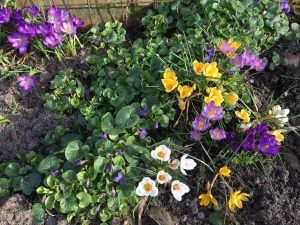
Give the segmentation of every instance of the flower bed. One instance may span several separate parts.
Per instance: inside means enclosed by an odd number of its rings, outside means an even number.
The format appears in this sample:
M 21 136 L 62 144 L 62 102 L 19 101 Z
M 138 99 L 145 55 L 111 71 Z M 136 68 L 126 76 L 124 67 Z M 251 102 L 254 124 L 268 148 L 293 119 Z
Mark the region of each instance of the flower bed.
M 45 135 L 45 144 L 60 143 L 60 149 L 45 156 L 32 151 L 17 154 L 19 161 L 0 164 L 4 174 L 0 181 L 2 197 L 16 190 L 34 197 L 33 220 L 42 221 L 45 211 L 66 215 L 68 221 L 79 221 L 84 224 L 99 220 L 105 225 L 114 217 L 127 216 L 130 210 L 139 206 L 139 219 L 146 201 L 166 190 L 178 201 L 182 201 L 188 192 L 199 197 L 199 205 L 218 210 L 209 221 L 228 221 L 255 195 L 248 186 L 239 183 L 237 165 L 249 167 L 257 165 L 280 152 L 286 133 L 293 130 L 288 124 L 289 109 L 283 108 L 272 99 L 263 107 L 258 107 L 254 94 L 248 80 L 255 73 L 263 71 L 269 62 L 258 53 L 271 48 L 280 37 L 298 38 L 299 26 L 295 22 L 290 25 L 286 14 L 289 9 L 286 1 L 226 1 L 178 1 L 160 4 L 157 12 L 150 10 L 141 21 L 145 29 L 143 38 L 137 38 L 131 43 L 126 43 L 126 31 L 118 21 L 95 25 L 85 36 L 82 42 L 89 46 L 91 52 L 84 58 L 89 68 L 86 72 L 69 69 L 60 71 L 51 82 L 50 89 L 44 97 L 46 107 L 64 114 L 77 113 L 73 130 L 59 126 Z M 79 41 L 74 34 L 80 19 L 69 16 L 67 12 L 53 6 L 45 11 L 32 7 L 27 8 L 25 23 L 21 12 L 17 10 L 19 17 L 16 34 L 12 25 L 15 16 L 10 6 L 1 8 L 0 17 L 4 24 L 0 34 L 24 55 L 30 42 L 33 49 L 50 57 L 49 50 L 41 50 L 42 43 L 47 47 L 55 47 L 53 52 L 61 62 L 68 51 L 76 56 Z M 37 78 L 23 74 L 17 78 L 20 87 L 29 92 L 34 90 Z M 46 45 L 51 38 L 63 34 L 66 43 L 59 41 L 53 46 Z M 47 31 L 56 29 L 46 35 L 36 36 L 37 30 Z M 40 12 L 45 12 L 46 17 L 39 17 Z M 29 23 L 30 18 L 37 23 Z M 49 29 L 39 29 L 47 25 Z M 66 46 L 73 47 L 66 51 Z

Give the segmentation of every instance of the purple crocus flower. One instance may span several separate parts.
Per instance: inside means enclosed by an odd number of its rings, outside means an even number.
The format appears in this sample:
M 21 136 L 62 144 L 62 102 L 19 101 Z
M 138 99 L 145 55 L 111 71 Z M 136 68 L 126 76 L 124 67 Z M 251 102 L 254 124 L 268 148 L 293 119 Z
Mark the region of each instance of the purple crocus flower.
M 207 54 L 206 53 L 204 60 L 209 63 L 213 61 L 213 57 L 211 55 Z
M 204 107 L 204 108 L 201 115 L 206 118 L 210 120 L 219 120 L 223 119 L 222 110 L 223 112 L 223 107 L 221 106 L 217 107 L 216 108 L 215 103 L 216 102 L 212 101 L 210 103 L 205 106 Z
M 226 138 L 226 134 L 224 130 L 217 128 L 213 129 L 212 129 L 209 131 L 210 135 L 211 138 L 216 141 L 219 141 Z
M 200 131 L 204 131 L 212 125 L 208 122 L 206 122 L 205 118 L 204 118 L 200 116 L 196 116 L 193 122 L 192 123 L 193 128 L 196 130 Z
M 50 172 L 52 176 L 58 176 L 60 172 L 59 170 L 54 170 Z
M 241 69 L 243 68 L 245 64 L 244 64 L 242 55 L 237 55 L 231 60 L 230 61 L 231 63 L 238 68 Z
M 207 54 L 212 55 L 214 55 L 216 51 L 216 49 L 214 48 L 209 49 L 207 50 Z
M 39 17 L 40 15 L 40 11 L 38 7 L 36 6 L 29 6 L 28 5 L 27 10 L 31 15 L 35 17 Z
M 257 124 L 254 129 L 260 134 L 266 134 L 268 130 L 268 126 L 266 124 L 260 123 L 261 124 Z
M 27 50 L 29 42 L 26 35 L 25 37 L 25 35 L 18 32 L 14 32 L 7 36 L 8 43 L 9 42 L 10 42 L 13 48 L 19 49 L 19 52 L 22 56 Z
M 9 9 L 3 7 L 1 8 L 0 9 L 0 25 L 9 21 L 10 17 L 10 13 Z
M 36 30 L 36 33 L 45 38 L 46 37 L 52 34 L 53 30 L 53 28 L 51 24 L 47 23 L 45 24 L 40 24 Z
M 13 9 L 15 10 L 12 10 L 12 17 L 11 15 L 12 21 L 13 23 L 18 24 L 24 23 L 25 21 L 22 16 L 22 11 L 17 9 Z
M 57 33 L 62 33 L 61 29 L 62 25 L 62 22 L 58 22 L 54 24 L 52 24 L 52 30 Z
M 43 44 L 48 47 L 53 48 L 59 46 L 60 42 L 59 42 L 54 34 L 48 36 L 46 36 L 43 41 Z
M 227 132 L 226 135 L 226 140 L 229 141 L 234 141 L 236 139 L 237 135 L 233 132 Z
M 249 134 L 245 139 L 242 144 L 243 149 L 247 151 L 253 151 L 255 148 L 255 136 L 253 134 Z
M 254 59 L 253 58 L 254 55 L 250 53 L 250 52 L 247 48 L 241 55 L 243 67 L 244 65 L 251 66 L 252 63 L 250 62 Z
M 124 151 L 120 149 L 116 151 L 118 152 L 117 153 L 122 156 L 123 154 L 124 156 Z
M 118 172 L 116 177 L 114 177 L 114 182 L 121 184 L 125 183 L 124 182 L 123 176 L 121 172 Z
M 216 49 L 214 48 L 210 48 L 212 49 L 208 49 L 207 52 L 206 56 L 205 57 L 205 61 L 210 62 L 212 62 L 213 58 L 213 56 L 215 53 Z
M 36 84 L 36 80 L 35 77 L 30 76 L 26 74 L 24 74 L 20 76 L 16 79 L 19 81 L 19 86 L 23 88 L 26 92 L 31 90 L 35 85 Z
M 201 132 L 197 130 L 194 130 L 190 132 L 190 139 L 195 140 L 193 141 L 197 141 L 201 140 L 202 136 L 202 133 Z
M 69 20 L 69 13 L 67 11 L 60 9 L 55 6 L 51 6 L 47 11 L 47 21 L 50 23 L 55 24 L 60 22 L 64 22 Z
M 284 13 L 288 13 L 290 11 L 290 7 L 287 1 L 288 0 L 281 0 L 280 6 L 281 8 Z
M 145 138 L 147 136 L 148 132 L 144 129 L 142 131 L 141 129 L 138 133 L 138 136 L 142 138 Z
M 60 28 L 62 32 L 63 32 L 70 35 L 76 34 L 76 26 L 74 26 L 74 24 L 70 21 L 66 22 L 63 22 L 61 28 Z
M 32 23 L 27 23 L 25 22 L 18 25 L 18 31 L 23 34 L 29 37 L 34 37 L 36 34 L 36 28 L 34 24 Z
M 252 61 L 250 67 L 251 65 L 251 68 L 256 70 L 257 71 L 262 71 L 266 66 L 268 64 L 261 59 L 255 56 L 256 57 L 253 57 Z
M 71 21 L 76 28 L 82 27 L 84 24 L 84 22 L 79 18 L 75 16 L 73 16 L 70 21 Z
M 275 136 L 273 135 L 268 134 L 264 134 L 260 139 L 257 148 L 257 150 L 261 153 L 265 155 L 272 155 L 277 154 L 280 150 L 280 149 L 276 140 Z
M 142 116 L 146 116 L 148 113 L 148 107 L 147 106 L 143 106 L 139 112 L 139 115 Z
M 56 40 L 60 43 L 64 41 L 64 39 L 62 35 L 58 33 L 53 33 L 54 36 Z
M 109 137 L 108 136 L 106 133 L 102 133 L 100 136 L 100 139 L 105 140 Z

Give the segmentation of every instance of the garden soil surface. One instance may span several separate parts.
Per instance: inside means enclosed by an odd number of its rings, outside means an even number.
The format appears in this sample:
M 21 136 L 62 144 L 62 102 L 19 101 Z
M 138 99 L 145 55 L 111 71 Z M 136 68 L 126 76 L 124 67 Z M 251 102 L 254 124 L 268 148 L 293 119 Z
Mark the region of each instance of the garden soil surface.
M 280 157 L 268 158 L 263 162 L 263 166 L 259 168 L 252 166 L 243 167 L 237 166 L 231 169 L 239 182 L 234 183 L 235 187 L 251 193 L 250 202 L 244 204 L 244 208 L 229 216 L 236 224 L 251 225 L 300 225 L 300 138 L 295 132 L 289 132 L 283 147 Z M 16 159 L 15 152 L 34 150 L 43 154 L 55 150 L 57 146 L 46 147 L 43 142 L 44 135 L 58 125 L 71 126 L 73 116 L 62 116 L 45 108 L 42 97 L 49 87 L 49 82 L 57 72 L 66 67 L 84 68 L 82 61 L 83 54 L 62 64 L 44 61 L 45 73 L 40 74 L 38 84 L 33 91 L 26 93 L 18 87 L 15 80 L 11 79 L 0 84 L 0 114 L 9 118 L 12 122 L 0 125 L 0 162 Z M 289 66 L 277 66 L 275 71 L 267 70 L 261 74 L 254 75 L 249 80 L 252 84 L 260 110 L 266 106 L 268 97 L 273 94 L 274 100 L 280 97 L 279 104 L 291 110 L 290 116 L 300 115 L 300 68 L 299 64 L 300 46 L 295 42 L 282 40 L 273 49 L 289 59 Z M 163 213 L 170 216 L 168 219 L 169 223 L 160 223 L 160 225 L 182 224 L 187 225 L 210 225 L 208 217 L 214 211 L 200 206 L 197 197 L 199 193 L 192 192 L 184 196 L 184 200 L 179 202 L 174 199 L 170 192 L 161 193 L 159 197 L 151 202 L 150 206 L 146 207 L 142 222 L 143 225 L 153 225 L 157 224 L 149 215 L 156 210 L 156 214 Z M 0 201 L 0 225 L 15 225 L 19 224 L 28 225 L 33 224 L 30 212 L 31 206 L 30 199 L 18 194 L 13 195 Z M 68 224 L 64 219 L 48 216 L 45 225 L 63 225 Z M 133 224 L 129 218 L 117 218 L 110 223 L 114 225 L 125 224 Z M 17 113 L 13 116 L 10 108 L 15 99 L 18 104 Z M 295 118 L 289 122 L 294 126 L 300 125 L 300 118 Z

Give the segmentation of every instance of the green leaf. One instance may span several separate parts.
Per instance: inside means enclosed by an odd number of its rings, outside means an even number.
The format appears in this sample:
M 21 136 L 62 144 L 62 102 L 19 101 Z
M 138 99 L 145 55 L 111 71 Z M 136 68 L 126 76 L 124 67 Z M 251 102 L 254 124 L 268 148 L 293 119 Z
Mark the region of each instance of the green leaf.
M 9 194 L 9 186 L 10 180 L 5 178 L 0 178 L 0 197 L 7 196 L 5 195 Z
M 94 163 L 94 170 L 98 173 L 102 173 L 104 169 L 105 164 L 108 162 L 108 159 L 105 157 L 98 156 Z
M 52 190 L 55 186 L 55 179 L 56 179 L 53 175 L 49 175 L 46 180 L 46 183 Z
M 52 195 L 51 195 L 47 197 L 45 201 L 45 204 L 46 208 L 50 210 L 54 208 L 55 202 L 55 197 Z
M 21 183 L 20 188 L 22 192 L 26 195 L 30 195 L 34 190 L 41 182 L 41 178 L 39 174 L 34 172 L 26 176 L 21 179 Z
M 51 171 L 52 170 L 57 170 L 59 168 L 60 164 L 60 163 L 57 157 L 53 156 L 54 155 L 49 155 L 40 162 L 38 167 L 38 171 L 41 173 L 46 173 Z
M 11 121 L 5 117 L 1 115 L 0 116 L 0 123 L 8 123 Z
M 9 177 L 15 177 L 20 175 L 19 172 L 21 168 L 20 164 L 15 162 L 9 164 L 8 165 L 5 170 L 5 174 Z
M 72 183 L 75 182 L 76 178 L 76 174 L 73 170 L 69 170 L 67 171 L 62 174 L 62 178 L 68 183 Z
M 222 225 L 223 223 L 222 219 L 219 214 L 218 212 L 214 212 L 210 214 L 208 218 L 209 222 L 213 225 Z
M 135 108 L 131 106 L 126 106 L 119 110 L 119 111 L 116 116 L 116 124 L 121 127 L 124 128 L 131 128 L 135 126 L 139 121 L 139 116 L 137 115 L 136 108 Z
M 37 223 L 39 223 L 43 222 L 44 218 L 44 212 L 43 205 L 40 203 L 35 203 L 32 208 L 32 213 L 33 221 Z
M 82 208 L 86 208 L 91 202 L 92 204 L 92 196 L 89 194 L 85 192 L 81 192 L 77 194 L 76 197 L 76 198 L 80 200 L 79 207 Z
M 73 196 L 69 198 L 62 198 L 60 202 L 60 209 L 62 213 L 69 213 L 76 210 L 77 206 L 76 202 L 76 198 Z
M 67 160 L 71 162 L 75 162 L 81 159 L 84 155 L 83 156 L 83 151 L 81 150 L 82 144 L 80 141 L 76 140 L 72 141 L 67 145 L 65 152 L 65 156 Z
M 117 127 L 116 127 L 114 119 L 111 113 L 109 112 L 105 114 L 104 114 L 101 119 L 101 127 L 102 131 L 110 135 L 117 135 L 124 132 L 124 129 Z
M 78 173 L 77 172 L 76 178 L 77 176 L 78 181 L 82 182 L 86 182 L 84 181 L 88 180 L 88 173 L 86 171 L 82 171 Z

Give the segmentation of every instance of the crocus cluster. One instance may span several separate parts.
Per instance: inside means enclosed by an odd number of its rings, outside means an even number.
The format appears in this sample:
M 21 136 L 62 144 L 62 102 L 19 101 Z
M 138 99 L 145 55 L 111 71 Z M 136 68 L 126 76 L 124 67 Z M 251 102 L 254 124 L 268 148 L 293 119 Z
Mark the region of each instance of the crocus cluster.
M 265 124 L 262 123 L 258 124 L 254 127 L 245 131 L 244 136 L 245 137 L 241 145 L 242 148 L 246 151 L 257 151 L 264 155 L 273 155 L 279 152 L 280 150 L 279 144 L 278 140 L 283 140 L 281 135 L 276 134 L 278 133 L 271 134 L 273 133 L 268 130 L 268 126 Z
M 209 104 L 205 105 L 202 111 L 201 116 L 197 115 L 192 123 L 193 131 L 190 132 L 190 137 L 192 140 L 199 141 L 202 137 L 203 136 L 201 132 L 203 132 L 207 130 L 211 125 L 210 121 L 222 120 L 223 118 L 223 113 L 222 115 L 223 107 L 221 106 L 216 106 L 215 102 L 211 101 Z M 224 130 L 217 128 L 213 129 L 212 128 L 209 132 L 211 138 L 216 141 L 219 141 L 226 138 L 226 134 Z
M 27 52 L 29 45 L 31 40 L 39 41 L 47 47 L 52 48 L 58 47 L 60 43 L 64 41 L 64 35 L 76 35 L 76 28 L 83 26 L 83 22 L 75 16 L 71 17 L 68 12 L 62 9 L 57 8 L 56 6 L 52 6 L 45 10 L 45 18 L 40 17 L 42 14 L 39 8 L 35 6 L 30 6 L 22 11 L 14 8 L 11 12 L 8 8 L 0 8 L 0 25 L 4 23 L 10 22 L 12 26 L 17 29 L 7 36 L 8 43 L 11 43 L 12 47 L 18 49 L 20 54 L 22 55 Z
M 254 54 L 251 54 L 249 50 L 245 50 L 241 55 L 236 55 L 231 61 L 231 63 L 235 65 L 237 68 L 241 69 L 245 67 L 245 66 L 249 66 L 251 68 L 249 69 L 254 69 L 258 71 L 262 71 L 266 66 L 266 62 L 265 62 Z
M 226 56 L 230 58 L 234 58 L 236 54 L 237 53 L 235 53 L 240 46 L 241 44 L 238 42 L 234 41 L 231 39 L 227 40 L 229 41 L 221 41 L 217 43 L 218 50 L 222 53 L 226 55 Z
M 171 170 L 176 170 L 180 167 L 181 172 L 185 175 L 187 175 L 186 170 L 192 170 L 197 164 L 193 159 L 187 158 L 189 156 L 186 154 L 181 157 L 181 160 L 175 159 L 171 162 L 170 161 L 171 150 L 165 145 L 160 145 L 151 152 L 151 156 L 155 159 L 164 162 L 168 162 Z M 156 186 L 156 182 L 149 177 L 145 177 L 138 185 L 136 189 L 136 194 L 139 196 L 149 196 L 154 197 L 158 195 L 158 189 Z M 184 194 L 189 192 L 190 188 L 185 184 L 178 180 L 174 180 L 171 184 L 171 191 L 173 195 L 176 200 L 181 201 Z M 158 184 L 165 184 L 169 183 L 172 179 L 172 177 L 169 173 L 164 170 L 160 170 L 156 175 L 156 179 Z
M 290 6 L 287 1 L 288 0 L 281 0 L 280 5 L 281 8 L 284 13 L 288 13 L 290 10 Z

